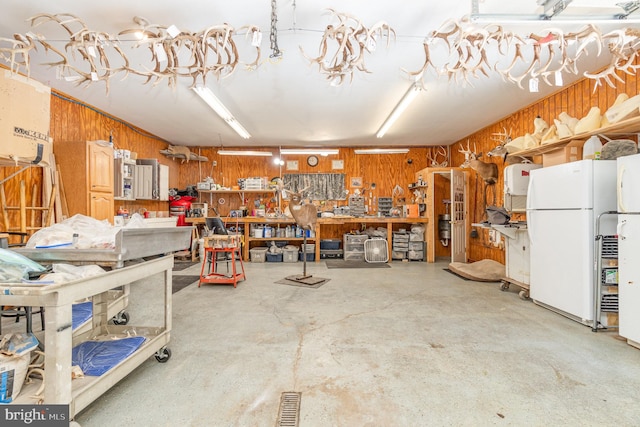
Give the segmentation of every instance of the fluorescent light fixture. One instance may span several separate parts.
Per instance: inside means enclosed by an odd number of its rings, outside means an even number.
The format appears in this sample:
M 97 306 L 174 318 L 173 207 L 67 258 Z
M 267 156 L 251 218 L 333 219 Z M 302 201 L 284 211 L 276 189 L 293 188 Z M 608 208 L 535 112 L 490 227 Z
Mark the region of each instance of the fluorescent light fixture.
M 251 136 L 246 130 L 229 111 L 213 93 L 209 88 L 202 86 L 196 86 L 194 89 L 195 93 L 199 95 L 221 118 L 243 138 L 247 139 L 251 137 Z
M 222 155 L 245 156 L 259 156 L 270 157 L 273 155 L 272 152 L 264 151 L 241 150 L 218 150 L 217 154 Z
M 409 148 L 387 148 L 389 149 L 381 148 L 375 149 L 355 149 L 354 152 L 356 154 L 405 154 L 409 152 Z
M 636 23 L 640 22 L 640 19 L 633 16 L 627 18 L 622 15 L 592 15 L 588 17 L 581 15 L 566 15 L 562 14 L 557 16 L 552 19 L 543 19 L 544 15 L 510 14 L 473 14 L 469 16 L 472 23 L 508 23 L 512 24 L 541 22 L 549 24 L 557 23 L 570 24 L 615 24 L 619 25 L 623 24 Z
M 283 155 L 320 155 L 322 156 L 335 155 L 339 154 L 339 149 L 281 149 L 280 152 Z
M 383 136 L 399 117 L 420 92 L 424 89 L 419 83 L 415 83 L 411 85 L 411 86 L 391 113 L 376 134 L 377 138 L 382 138 Z
M 531 21 L 546 21 L 587 24 L 606 23 L 637 22 L 639 17 L 631 15 L 640 9 L 640 1 L 634 1 L 620 2 L 620 0 L 537 0 L 538 7 L 536 11 L 528 14 L 508 13 L 480 13 L 479 0 L 473 0 L 470 18 L 472 22 L 505 23 L 521 23 Z

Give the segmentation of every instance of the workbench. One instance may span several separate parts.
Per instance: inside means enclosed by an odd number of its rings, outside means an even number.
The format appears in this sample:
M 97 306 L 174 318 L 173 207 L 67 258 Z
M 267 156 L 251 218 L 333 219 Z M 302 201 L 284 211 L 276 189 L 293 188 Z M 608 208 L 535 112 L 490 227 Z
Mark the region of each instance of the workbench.
M 166 347 L 170 339 L 173 255 L 167 255 L 153 260 L 127 266 L 99 275 L 60 284 L 0 284 L 0 304 L 18 306 L 44 306 L 46 314 L 46 325 L 44 333 L 45 371 L 44 404 L 69 404 L 70 417 L 74 416 L 154 354 L 159 362 L 169 360 L 170 352 Z M 137 281 L 149 278 L 159 274 L 163 278 L 162 291 L 164 295 L 164 304 L 160 308 L 164 313 L 163 325 L 158 326 L 109 325 L 107 308 L 108 291 L 126 285 L 135 285 Z M 100 376 L 89 376 L 71 380 L 72 347 L 87 340 L 112 336 L 124 337 L 130 335 L 143 336 L 147 339 L 135 352 L 106 373 Z M 93 302 L 92 328 L 81 335 L 72 335 L 72 303 L 90 297 Z M 34 384 L 24 385 L 20 394 L 11 404 L 37 404 L 32 396 L 41 384 L 37 380 Z
M 413 218 L 401 217 L 362 217 L 337 216 L 328 218 L 318 218 L 316 224 L 314 237 L 307 237 L 307 241 L 315 243 L 315 261 L 320 262 L 320 243 L 321 239 L 338 238 L 342 239 L 343 236 L 323 235 L 322 230 L 323 226 L 350 224 L 366 226 L 382 225 L 386 227 L 387 231 L 388 250 L 391 251 L 391 245 L 394 229 L 394 225 L 403 225 L 422 224 L 425 228 L 428 223 L 428 218 L 422 217 Z M 236 218 L 228 217 L 221 220 L 227 225 L 231 225 L 236 224 L 244 226 L 244 232 L 243 259 L 249 260 L 250 242 L 263 242 L 265 243 L 273 241 L 303 242 L 303 237 L 280 237 L 258 238 L 251 235 L 250 224 L 263 224 L 273 226 L 285 226 L 295 224 L 294 218 L 278 217 L 271 218 L 265 217 L 246 217 Z M 191 225 L 205 224 L 207 218 L 203 217 L 189 217 L 184 220 Z M 434 249 L 428 246 L 425 250 L 428 252 Z M 391 259 L 391 254 L 389 251 L 389 259 Z M 426 256 L 425 261 L 430 257 Z

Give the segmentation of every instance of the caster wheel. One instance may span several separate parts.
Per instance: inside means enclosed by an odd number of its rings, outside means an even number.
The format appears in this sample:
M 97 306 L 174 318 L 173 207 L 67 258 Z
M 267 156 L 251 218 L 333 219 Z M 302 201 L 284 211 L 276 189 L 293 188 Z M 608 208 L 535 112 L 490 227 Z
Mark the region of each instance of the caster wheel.
M 128 313 L 124 311 L 123 311 L 114 316 L 113 320 L 114 324 L 119 325 L 125 325 L 129 323 L 130 317 Z
M 529 292 L 525 290 L 521 290 L 519 293 L 519 297 L 524 300 L 528 300 L 529 298 Z
M 155 356 L 156 360 L 160 363 L 166 363 L 171 357 L 171 353 L 170 349 L 164 347 L 158 351 Z
M 502 282 L 500 286 L 500 290 L 503 291 L 505 291 L 509 289 L 509 283 L 505 282 Z

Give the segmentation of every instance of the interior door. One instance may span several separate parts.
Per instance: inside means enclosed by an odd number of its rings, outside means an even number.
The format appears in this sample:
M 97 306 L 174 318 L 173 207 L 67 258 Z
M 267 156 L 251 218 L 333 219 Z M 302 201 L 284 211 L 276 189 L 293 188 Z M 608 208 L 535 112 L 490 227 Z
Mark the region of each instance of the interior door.
M 467 262 L 466 251 L 466 203 L 465 180 L 465 172 L 453 169 L 451 171 L 451 233 L 451 262 Z

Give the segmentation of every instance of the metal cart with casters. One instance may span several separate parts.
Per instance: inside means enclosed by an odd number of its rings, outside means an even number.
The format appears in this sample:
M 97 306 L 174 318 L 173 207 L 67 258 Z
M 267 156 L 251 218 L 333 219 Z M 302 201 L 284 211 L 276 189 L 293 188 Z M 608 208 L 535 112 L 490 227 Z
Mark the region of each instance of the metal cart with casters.
M 19 306 L 44 306 L 46 311 L 46 326 L 44 334 L 45 354 L 45 380 L 43 400 L 44 404 L 69 404 L 71 418 L 78 413 L 151 356 L 155 356 L 158 361 L 165 362 L 172 356 L 167 346 L 170 337 L 173 254 L 114 270 L 100 275 L 60 284 L 0 284 L 0 300 L 3 304 Z M 137 281 L 161 274 L 162 282 L 164 320 L 161 326 L 110 325 L 106 307 L 109 290 L 128 284 L 134 285 Z M 132 334 L 146 337 L 145 342 L 133 353 L 101 376 L 88 376 L 73 380 L 71 375 L 72 347 L 87 340 L 108 336 L 127 336 Z M 72 336 L 72 305 L 74 301 L 90 297 L 93 301 L 93 313 L 90 331 Z M 20 404 L 32 404 L 37 403 L 32 396 L 40 384 L 25 385 L 20 395 L 11 403 Z

